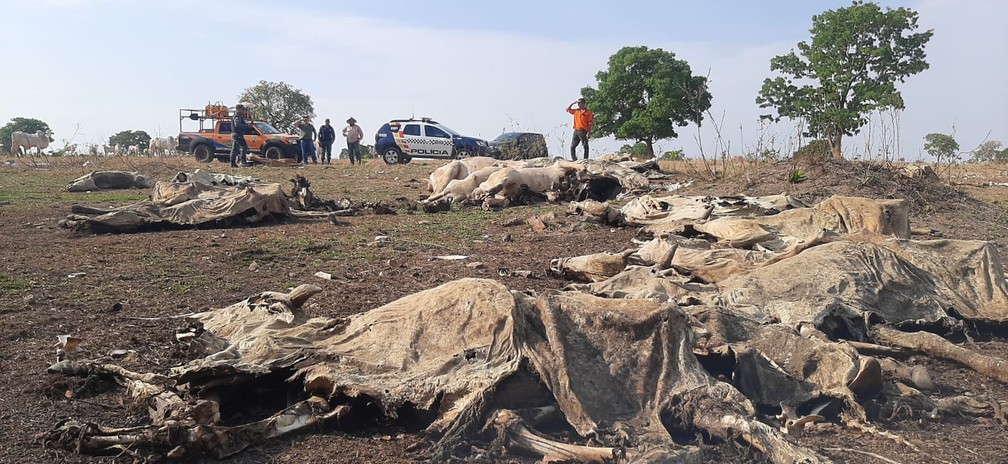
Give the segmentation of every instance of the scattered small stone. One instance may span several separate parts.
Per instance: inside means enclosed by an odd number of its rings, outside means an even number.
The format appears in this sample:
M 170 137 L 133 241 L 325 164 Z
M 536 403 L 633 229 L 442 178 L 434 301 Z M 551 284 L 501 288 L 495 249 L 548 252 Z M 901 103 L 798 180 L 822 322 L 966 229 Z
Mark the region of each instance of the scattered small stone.
M 254 272 L 258 270 L 259 268 L 258 262 L 254 261 L 249 265 L 248 270 Z
M 87 275 L 85 272 L 76 272 L 67 275 L 67 278 L 78 278 L 83 277 Z
M 123 305 L 121 302 L 117 302 L 115 303 L 109 307 L 109 312 L 118 312 L 122 310 L 123 309 Z
M 314 274 L 314 276 L 325 280 L 332 280 L 332 274 L 326 272 L 320 271 L 319 271 Z
M 511 234 L 507 233 L 504 233 L 501 239 L 502 242 L 507 243 L 513 242 L 513 238 Z
M 468 268 L 473 269 L 480 269 L 486 266 L 483 262 L 475 261 L 477 262 L 471 262 L 464 265 Z
M 114 359 L 118 359 L 123 358 L 127 356 L 134 351 L 130 350 L 118 349 L 110 352 L 109 351 L 109 356 Z
M 22 300 L 23 300 L 24 305 L 28 306 L 32 305 L 35 301 L 36 297 L 32 294 L 29 294 L 24 296 Z

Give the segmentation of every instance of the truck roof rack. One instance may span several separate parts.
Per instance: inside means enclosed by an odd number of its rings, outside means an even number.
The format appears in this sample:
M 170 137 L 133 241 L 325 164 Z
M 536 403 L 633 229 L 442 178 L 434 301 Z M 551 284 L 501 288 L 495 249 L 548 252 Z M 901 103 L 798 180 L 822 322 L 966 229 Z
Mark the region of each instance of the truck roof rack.
M 234 113 L 234 107 L 229 107 L 218 101 L 214 103 L 208 103 L 204 108 L 183 108 L 179 110 L 180 132 L 184 132 L 183 128 L 183 124 L 186 120 L 197 121 L 201 131 L 205 129 L 205 123 L 208 121 L 214 121 L 220 119 L 230 119 Z M 256 118 L 253 109 L 246 106 L 247 118 L 250 122 L 255 121 Z

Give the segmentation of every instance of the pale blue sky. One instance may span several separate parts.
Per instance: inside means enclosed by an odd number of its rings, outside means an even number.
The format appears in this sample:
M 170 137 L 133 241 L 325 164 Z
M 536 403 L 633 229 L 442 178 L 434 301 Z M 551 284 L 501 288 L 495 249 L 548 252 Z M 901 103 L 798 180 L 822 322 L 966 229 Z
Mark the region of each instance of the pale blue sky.
M 371 140 L 374 130 L 387 119 L 412 115 L 431 116 L 462 133 L 490 139 L 506 129 L 545 132 L 553 155 L 564 154 L 571 124 L 563 110 L 620 47 L 641 45 L 673 51 L 692 65 L 695 74 L 710 75 L 715 121 L 705 121 L 698 140 L 696 127 L 683 128 L 678 139 L 660 142 L 661 149 L 683 148 L 689 154 L 715 151 L 712 122 L 718 122 L 732 155 L 752 151 L 760 135 L 784 152 L 793 149 L 795 131 L 787 124 L 760 127 L 755 96 L 763 79 L 769 75 L 768 60 L 807 39 L 812 14 L 850 4 L 845 1 L 625 1 L 537 2 L 409 1 L 355 2 L 308 0 L 281 2 L 249 1 L 0 0 L 0 49 L 5 50 L 5 69 L 0 75 L 0 125 L 15 116 L 37 117 L 52 125 L 57 141 L 73 137 L 76 143 L 99 143 L 119 130 L 138 129 L 167 136 L 178 132 L 178 109 L 220 100 L 232 105 L 240 91 L 262 79 L 287 81 L 313 97 L 319 119 L 330 117 L 337 123 L 355 115 Z M 936 31 L 927 51 L 931 68 L 901 86 L 908 107 L 899 118 L 899 142 L 907 159 L 918 157 L 925 133 L 954 131 L 965 151 L 988 137 L 1008 143 L 1008 31 L 1008 0 L 909 0 L 882 4 L 917 9 L 922 28 Z M 888 126 L 874 124 L 870 135 L 851 140 L 845 148 L 855 154 L 877 150 Z M 595 154 L 616 149 L 621 142 L 600 140 L 592 146 Z

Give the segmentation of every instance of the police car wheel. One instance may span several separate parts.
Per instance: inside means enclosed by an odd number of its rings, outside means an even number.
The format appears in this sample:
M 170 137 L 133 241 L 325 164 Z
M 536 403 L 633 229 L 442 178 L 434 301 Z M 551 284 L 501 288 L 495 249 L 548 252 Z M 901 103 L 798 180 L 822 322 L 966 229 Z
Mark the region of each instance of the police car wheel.
M 402 158 L 402 154 L 400 150 L 395 147 L 385 149 L 382 155 L 383 160 L 387 164 L 396 164 L 400 163 Z
M 471 152 L 467 149 L 462 149 L 455 152 L 455 159 L 463 159 L 467 158 L 471 156 Z

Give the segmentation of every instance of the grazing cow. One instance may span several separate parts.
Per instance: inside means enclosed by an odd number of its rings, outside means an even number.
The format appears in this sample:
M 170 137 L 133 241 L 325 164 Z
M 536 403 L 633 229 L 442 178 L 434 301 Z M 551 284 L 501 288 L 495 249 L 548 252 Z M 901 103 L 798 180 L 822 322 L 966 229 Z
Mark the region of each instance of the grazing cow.
M 138 155 L 141 153 L 140 148 L 138 145 L 129 145 L 127 149 L 127 154 L 130 155 Z
M 66 144 L 62 150 L 65 155 L 77 155 L 77 144 Z
M 97 156 L 99 153 L 99 146 L 95 144 L 89 144 L 87 147 L 87 154 L 91 156 Z
M 51 130 L 43 131 L 39 130 L 32 134 L 16 131 L 11 134 L 11 153 L 19 156 L 23 155 L 21 149 L 24 148 L 24 153 L 30 153 L 31 148 L 37 148 L 39 153 L 44 149 L 48 147 L 51 140 L 52 134 Z
M 148 152 L 152 156 L 168 155 L 172 154 L 177 144 L 176 138 L 172 136 L 167 137 L 153 137 L 150 139 Z

